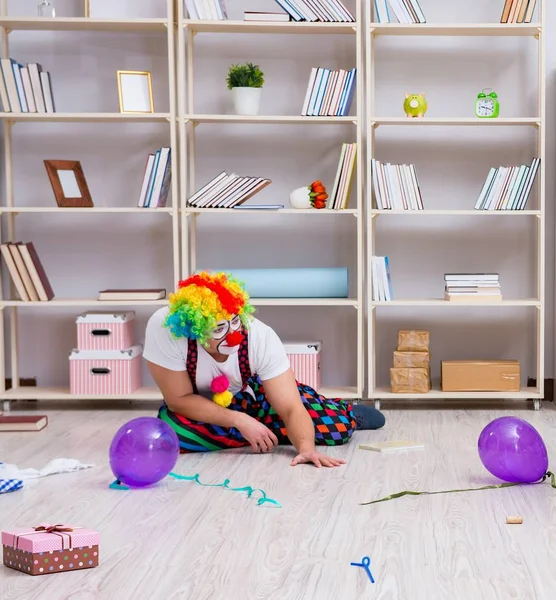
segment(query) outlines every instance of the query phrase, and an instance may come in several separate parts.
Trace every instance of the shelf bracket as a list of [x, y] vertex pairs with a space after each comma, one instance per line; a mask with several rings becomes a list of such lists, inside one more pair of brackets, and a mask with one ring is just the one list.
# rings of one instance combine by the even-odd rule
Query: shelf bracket
[[13, 31], [13, 30], [7, 27], [2, 27], [2, 30], [3, 28], [5, 34], [8, 35]]
[[371, 122], [370, 124], [373, 129], [377, 129], [379, 126], [380, 125], [376, 122]]

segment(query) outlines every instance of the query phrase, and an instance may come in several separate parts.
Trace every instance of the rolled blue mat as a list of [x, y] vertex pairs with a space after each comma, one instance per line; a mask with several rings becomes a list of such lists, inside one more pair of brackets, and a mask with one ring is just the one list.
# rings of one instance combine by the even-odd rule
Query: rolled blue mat
[[229, 273], [244, 283], [249, 295], [253, 298], [347, 298], [349, 294], [349, 279], [348, 268], [279, 268], [275, 269], [215, 269]]

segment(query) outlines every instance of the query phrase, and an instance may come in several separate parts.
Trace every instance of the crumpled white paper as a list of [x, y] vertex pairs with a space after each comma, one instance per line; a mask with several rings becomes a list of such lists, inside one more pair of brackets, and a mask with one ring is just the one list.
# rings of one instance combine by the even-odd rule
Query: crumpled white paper
[[94, 467], [94, 464], [84, 464], [75, 459], [60, 458], [49, 461], [44, 467], [38, 470], [33, 468], [21, 469], [14, 464], [0, 463], [0, 479], [14, 479], [25, 480], [38, 478], [56, 474], [72, 472], [80, 470]]

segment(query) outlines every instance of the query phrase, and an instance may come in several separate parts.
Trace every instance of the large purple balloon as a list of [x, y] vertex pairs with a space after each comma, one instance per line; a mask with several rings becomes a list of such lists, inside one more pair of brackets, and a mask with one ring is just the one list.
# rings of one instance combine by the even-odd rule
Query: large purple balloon
[[480, 459], [487, 470], [492, 474], [502, 480], [515, 483], [532, 483], [541, 479], [548, 470], [548, 456], [546, 447], [540, 435], [532, 425], [518, 417], [502, 417], [494, 420], [487, 425], [481, 433], [478, 442], [478, 448]]
[[175, 465], [179, 454], [179, 442], [176, 434], [169, 425], [157, 418], [151, 417], [139, 417], [124, 424], [117, 432], [110, 446], [109, 455], [111, 468], [116, 478], [124, 484], [134, 487], [143, 487], [154, 484], [166, 477]]

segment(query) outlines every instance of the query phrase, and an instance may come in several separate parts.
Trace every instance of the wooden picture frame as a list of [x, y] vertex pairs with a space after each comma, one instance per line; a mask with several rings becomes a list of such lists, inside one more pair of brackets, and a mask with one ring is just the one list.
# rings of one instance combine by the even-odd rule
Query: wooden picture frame
[[120, 113], [132, 113], [137, 114], [154, 113], [154, 106], [151, 73], [147, 71], [141, 71], [117, 70], [118, 92]]
[[69, 160], [45, 160], [44, 162], [49, 179], [53, 189], [58, 207], [92, 207], [94, 206], [90, 193], [80, 162]]

